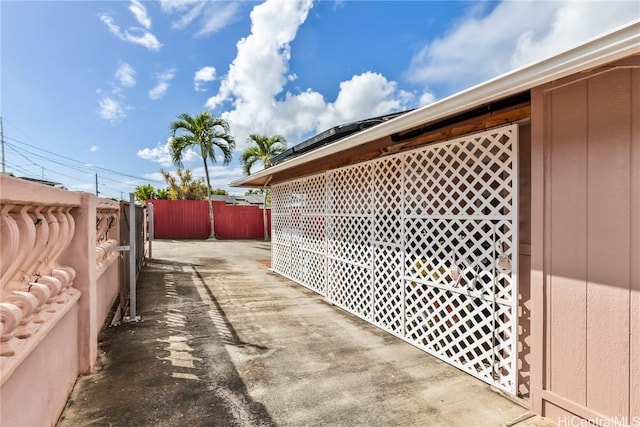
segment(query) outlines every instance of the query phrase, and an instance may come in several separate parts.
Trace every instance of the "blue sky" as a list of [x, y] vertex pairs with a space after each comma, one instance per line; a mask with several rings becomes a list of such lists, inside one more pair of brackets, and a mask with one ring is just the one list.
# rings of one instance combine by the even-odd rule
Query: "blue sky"
[[[640, 3], [633, 1], [512, 1], [508, 2], [424, 1], [204, 1], [196, 0], [128, 1], [4, 1], [0, 2], [0, 110], [4, 123], [7, 172], [61, 182], [70, 189], [94, 192], [96, 173], [101, 196], [119, 198], [143, 183], [164, 187], [159, 169], [174, 170], [167, 153], [168, 125], [179, 113], [195, 114], [207, 109], [229, 121], [239, 149], [228, 167], [219, 163], [212, 168], [212, 186], [228, 189], [227, 183], [242, 176], [238, 160], [249, 133], [283, 134], [291, 145], [340, 123], [425, 105], [487, 79], [551, 55], [640, 17]], [[187, 153], [185, 164], [198, 176], [204, 175], [201, 160], [193, 153]], [[231, 193], [242, 194], [243, 189], [230, 189]]]

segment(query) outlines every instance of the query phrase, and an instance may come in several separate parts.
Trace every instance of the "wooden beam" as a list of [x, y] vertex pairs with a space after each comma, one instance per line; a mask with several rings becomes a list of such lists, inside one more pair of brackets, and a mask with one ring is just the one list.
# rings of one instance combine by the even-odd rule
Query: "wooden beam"
[[529, 103], [510, 110], [489, 114], [462, 122], [418, 136], [404, 143], [403, 149], [414, 148], [431, 143], [447, 140], [499, 126], [525, 119], [530, 117], [531, 113], [531, 108]]
[[423, 134], [401, 142], [393, 142], [389, 136], [350, 149], [338, 154], [323, 158], [277, 173], [273, 174], [271, 183], [276, 183], [337, 168], [378, 158], [382, 156], [391, 155], [432, 143], [443, 141], [529, 118], [531, 114], [531, 108], [529, 102], [506, 110], [487, 114]]

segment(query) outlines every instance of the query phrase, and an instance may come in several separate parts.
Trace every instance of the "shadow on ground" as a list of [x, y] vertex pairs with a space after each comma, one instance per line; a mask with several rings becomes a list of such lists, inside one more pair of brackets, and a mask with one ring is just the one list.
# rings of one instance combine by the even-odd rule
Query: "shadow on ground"
[[[142, 321], [107, 328], [102, 332], [99, 345], [100, 356], [94, 373], [80, 378], [59, 421], [58, 426], [100, 425], [121, 426], [158, 426], [203, 425], [219, 426], [252, 425], [269, 426], [274, 424], [265, 407], [251, 398], [225, 348], [225, 344], [248, 346], [252, 344], [241, 342], [217, 304], [213, 308], [202, 301], [193, 282], [200, 279], [190, 263], [167, 260], [153, 260], [144, 268], [138, 286], [139, 313]], [[223, 326], [220, 332], [208, 312], [220, 310], [217, 314]]]

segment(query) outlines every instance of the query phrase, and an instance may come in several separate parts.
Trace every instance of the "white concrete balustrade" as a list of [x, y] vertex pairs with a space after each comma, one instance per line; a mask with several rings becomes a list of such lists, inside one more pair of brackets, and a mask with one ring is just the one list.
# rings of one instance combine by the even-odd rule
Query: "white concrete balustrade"
[[18, 425], [50, 425], [54, 424], [78, 375], [88, 371], [94, 366], [97, 354], [97, 335], [118, 294], [120, 277], [119, 252], [109, 249], [119, 244], [120, 206], [118, 202], [98, 198], [92, 195], [53, 188], [0, 174], [0, 396], [0, 417], [3, 426]]

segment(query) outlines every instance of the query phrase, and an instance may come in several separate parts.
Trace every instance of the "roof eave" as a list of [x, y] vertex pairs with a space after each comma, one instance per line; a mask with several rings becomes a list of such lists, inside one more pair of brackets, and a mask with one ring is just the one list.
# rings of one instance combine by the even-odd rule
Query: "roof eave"
[[[301, 155], [233, 182], [229, 186], [236, 187], [260, 187], [269, 185], [269, 176], [326, 156], [334, 155], [340, 152], [392, 134], [402, 132], [422, 123], [434, 122], [445, 117], [476, 107], [481, 104], [504, 98], [570, 75], [597, 67], [640, 52], [640, 20], [636, 20], [631, 23], [552, 57], [512, 71], [405, 114], [381, 124]], [[266, 184], [256, 184], [266, 180]]]

